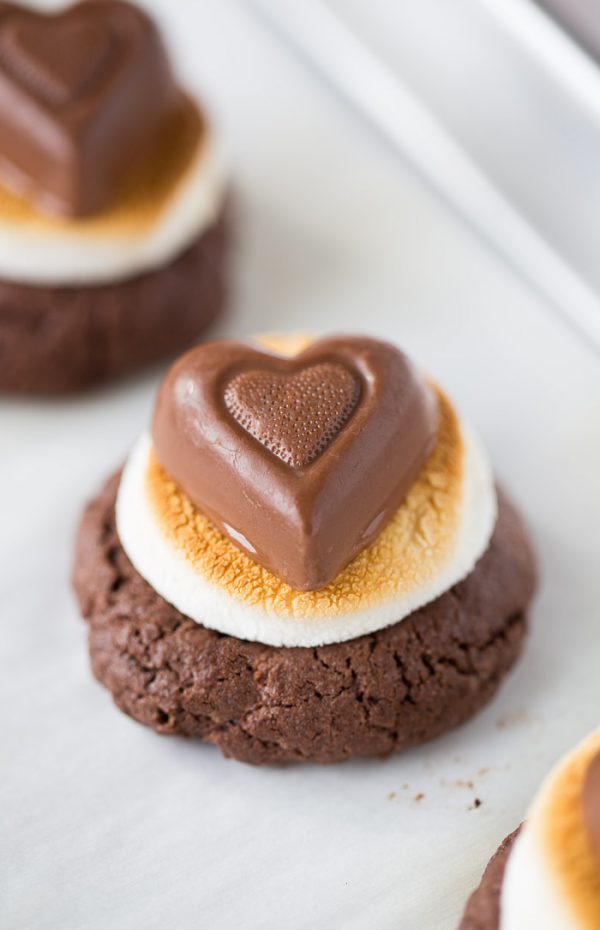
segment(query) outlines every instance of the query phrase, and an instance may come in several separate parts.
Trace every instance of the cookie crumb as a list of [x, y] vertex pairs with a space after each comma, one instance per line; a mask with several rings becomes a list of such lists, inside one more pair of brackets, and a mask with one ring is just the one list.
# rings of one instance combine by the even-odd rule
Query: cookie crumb
[[472, 805], [467, 809], [469, 810], [473, 810], [477, 809], [482, 806], [482, 802], [479, 798], [475, 798]]
[[396, 797], [396, 792], [394, 791], [390, 791], [392, 792], [389, 792], [387, 797], [389, 801], [393, 801]]
[[415, 802], [419, 802], [425, 798], [425, 794], [420, 792], [415, 795], [414, 800]]

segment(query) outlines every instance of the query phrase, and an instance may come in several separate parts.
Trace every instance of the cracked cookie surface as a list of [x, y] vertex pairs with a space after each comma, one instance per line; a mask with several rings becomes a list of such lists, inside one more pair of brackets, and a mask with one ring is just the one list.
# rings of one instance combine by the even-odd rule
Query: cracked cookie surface
[[468, 577], [434, 601], [392, 626], [347, 642], [315, 648], [272, 647], [214, 632], [183, 616], [152, 589], [131, 565], [121, 546], [115, 527], [114, 507], [119, 475], [114, 475], [86, 509], [78, 535], [73, 580], [81, 608], [89, 624], [89, 646], [93, 673], [109, 690], [120, 709], [159, 732], [196, 737], [218, 745], [224, 755], [257, 764], [296, 761], [335, 762], [354, 757], [387, 754], [426, 741], [465, 721], [490, 699], [520, 653], [526, 629], [526, 611], [536, 583], [533, 556], [521, 520], [503, 492], [499, 493], [499, 518], [488, 549]]

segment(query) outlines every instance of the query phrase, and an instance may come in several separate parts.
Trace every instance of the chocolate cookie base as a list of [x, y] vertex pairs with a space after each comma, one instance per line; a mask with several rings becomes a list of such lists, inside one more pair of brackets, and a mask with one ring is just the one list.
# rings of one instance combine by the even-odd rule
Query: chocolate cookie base
[[438, 599], [393, 626], [351, 641], [317, 648], [280, 648], [245, 641], [209, 630], [180, 614], [148, 585], [129, 562], [116, 533], [114, 508], [119, 476], [114, 476], [85, 511], [76, 546], [74, 584], [83, 614], [89, 622], [89, 646], [93, 673], [109, 690], [120, 709], [159, 732], [197, 737], [218, 745], [224, 755], [255, 764], [296, 761], [337, 762], [354, 757], [388, 754], [428, 740], [467, 720], [491, 698], [520, 653], [526, 629], [526, 611], [535, 586], [534, 560], [522, 523], [506, 497], [501, 494], [499, 517], [489, 548], [469, 576]]
[[520, 832], [520, 828], [505, 839], [489, 863], [485, 871], [480, 884], [470, 897], [458, 930], [499, 930], [500, 924], [500, 907], [501, 891], [508, 859], [515, 841]]
[[230, 209], [226, 207], [213, 225], [199, 236], [185, 251], [167, 265], [143, 274], [111, 284], [61, 287], [33, 286], [0, 280], [0, 390], [24, 394], [50, 395], [72, 393], [130, 372], [164, 358], [176, 355], [195, 341], [224, 308], [227, 291], [227, 261], [230, 248]]

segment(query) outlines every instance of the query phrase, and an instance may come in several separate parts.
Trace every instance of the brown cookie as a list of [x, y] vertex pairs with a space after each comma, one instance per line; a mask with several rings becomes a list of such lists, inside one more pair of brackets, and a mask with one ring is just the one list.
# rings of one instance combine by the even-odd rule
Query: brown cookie
[[520, 653], [526, 629], [526, 614], [536, 581], [533, 555], [519, 515], [501, 492], [499, 518], [489, 547], [469, 577], [433, 602], [387, 629], [346, 642], [317, 648], [279, 648], [246, 641], [212, 631], [183, 616], [152, 589], [131, 565], [116, 534], [114, 508], [119, 476], [114, 476], [84, 512], [76, 549], [73, 583], [88, 624], [92, 669], [123, 711], [160, 732], [196, 737], [217, 744], [224, 755], [253, 763], [296, 761], [336, 762], [355, 757], [387, 754], [433, 738], [468, 719], [491, 698]]
[[223, 309], [226, 299], [231, 230], [230, 210], [225, 208], [213, 226], [206, 230], [180, 255], [167, 265], [120, 282], [94, 286], [32, 286], [0, 280], [0, 390], [47, 395], [74, 392], [127, 373], [164, 358], [173, 356], [194, 342]]
[[468, 901], [458, 930], [499, 930], [500, 922], [500, 903], [501, 891], [506, 867], [511, 850], [520, 831], [520, 827], [504, 840], [486, 868], [480, 884]]

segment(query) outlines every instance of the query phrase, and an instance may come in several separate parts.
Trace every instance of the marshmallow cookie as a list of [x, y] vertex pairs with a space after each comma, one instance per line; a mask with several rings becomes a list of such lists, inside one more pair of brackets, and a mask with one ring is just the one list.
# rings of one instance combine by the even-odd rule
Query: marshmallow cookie
[[420, 375], [400, 350], [371, 338], [341, 336], [312, 341], [300, 337], [275, 338], [260, 344], [220, 341], [194, 348], [173, 365], [159, 390], [151, 431], [138, 439], [121, 474], [114, 476], [84, 513], [76, 549], [74, 584], [88, 626], [92, 669], [123, 711], [162, 733], [186, 734], [217, 744], [225, 755], [249, 762], [334, 761], [389, 753], [432, 738], [467, 719], [491, 698], [521, 650], [534, 583], [533, 555], [518, 515], [503, 493], [497, 494], [490, 465], [478, 437], [460, 419], [443, 391]]
[[199, 105], [176, 85], [158, 30], [144, 11], [123, 0], [86, 0], [58, 13], [42, 14], [9, 2], [0, 2], [0, 390], [47, 394], [75, 391], [178, 352], [194, 341], [225, 305], [229, 237], [224, 158], [215, 134]]
[[459, 930], [580, 930], [597, 930], [600, 926], [600, 729], [582, 743], [565, 759], [560, 762], [542, 786], [522, 827], [506, 839], [488, 866], [480, 885], [469, 901]]

